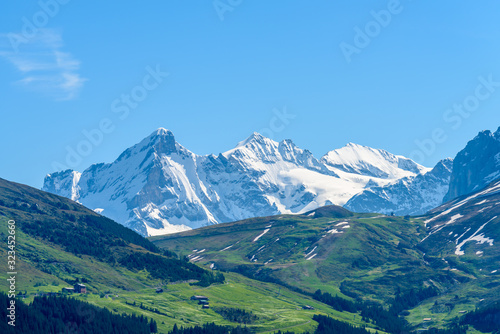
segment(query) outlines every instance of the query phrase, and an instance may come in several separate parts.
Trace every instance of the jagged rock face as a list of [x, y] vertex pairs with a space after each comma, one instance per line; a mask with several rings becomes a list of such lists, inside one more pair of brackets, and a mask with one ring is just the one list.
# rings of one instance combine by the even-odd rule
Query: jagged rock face
[[79, 197], [78, 190], [79, 190], [78, 183], [80, 179], [81, 173], [71, 170], [66, 170], [61, 172], [57, 173], [57, 177], [46, 177], [45, 179], [43, 188], [53, 193], [76, 201]]
[[416, 215], [423, 214], [439, 205], [447, 191], [450, 178], [453, 159], [443, 159], [430, 172], [423, 174], [419, 174], [415, 176], [405, 177], [387, 185], [381, 187], [377, 186], [369, 188], [351, 198], [345, 206], [349, 210], [357, 212], [377, 212], [387, 214], [393, 213], [397, 215]]
[[500, 127], [494, 134], [489, 131], [480, 132], [473, 140], [471, 140], [463, 150], [459, 152], [454, 160], [453, 171], [451, 176], [449, 190], [444, 198], [444, 202], [451, 200], [459, 196], [465, 195], [483, 188], [491, 182], [500, 178]]
[[279, 143], [255, 133], [231, 150], [218, 155], [198, 156], [177, 143], [171, 131], [159, 129], [136, 145], [126, 150], [112, 164], [96, 164], [81, 173], [72, 170], [46, 175], [43, 190], [69, 197], [145, 235], [165, 234], [222, 222], [226, 222], [258, 216], [265, 216], [283, 213], [301, 213], [332, 204], [343, 205], [352, 197], [368, 187], [383, 186], [404, 177], [410, 178], [429, 170], [406, 158], [393, 155], [385, 151], [352, 144], [329, 153], [319, 160], [308, 151], [298, 147], [289, 139]]

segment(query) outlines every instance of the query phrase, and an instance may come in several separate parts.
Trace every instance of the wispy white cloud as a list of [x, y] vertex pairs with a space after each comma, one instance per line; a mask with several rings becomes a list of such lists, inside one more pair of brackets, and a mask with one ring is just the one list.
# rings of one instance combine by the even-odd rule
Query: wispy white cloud
[[4, 58], [14, 66], [19, 71], [22, 78], [16, 81], [15, 83], [29, 90], [43, 94], [57, 100], [70, 100], [77, 97], [87, 79], [81, 77], [78, 72], [80, 68], [80, 61], [75, 58], [72, 54], [62, 50], [63, 46], [62, 37], [59, 31], [51, 29], [40, 29], [35, 37], [30, 39], [15, 49], [13, 49], [7, 39], [12, 37], [12, 33], [8, 34], [0, 34], [0, 57]]

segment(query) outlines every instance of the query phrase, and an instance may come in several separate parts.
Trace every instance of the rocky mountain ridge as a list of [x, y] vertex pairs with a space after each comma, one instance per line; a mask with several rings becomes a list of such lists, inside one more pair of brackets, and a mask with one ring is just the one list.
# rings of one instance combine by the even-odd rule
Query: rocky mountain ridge
[[[171, 131], [160, 128], [139, 143], [126, 150], [113, 163], [92, 165], [82, 173], [71, 170], [46, 175], [43, 190], [70, 198], [145, 235], [155, 235], [175, 232], [212, 224], [233, 221], [258, 216], [266, 216], [284, 213], [301, 213], [329, 204], [344, 205], [354, 196], [371, 187], [382, 187], [404, 178], [412, 179], [431, 171], [407, 158], [384, 151], [350, 143], [344, 147], [330, 152], [320, 159], [315, 158], [310, 151], [297, 147], [291, 140], [275, 141], [255, 133], [232, 149], [218, 155], [197, 156], [177, 142]], [[441, 203], [436, 200], [434, 207]], [[436, 182], [444, 182], [441, 177]]]

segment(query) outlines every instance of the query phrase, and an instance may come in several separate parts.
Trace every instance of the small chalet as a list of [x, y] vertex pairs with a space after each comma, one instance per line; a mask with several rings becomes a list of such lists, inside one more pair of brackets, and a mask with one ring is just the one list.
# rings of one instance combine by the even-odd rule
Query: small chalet
[[203, 300], [208, 301], [208, 297], [204, 296], [200, 296], [194, 295], [196, 296], [193, 296], [189, 299], [196, 301], [196, 300], [198, 301]]
[[74, 288], [64, 287], [63, 289], [62, 287], [62, 292], [73, 293], [75, 292], [75, 289]]
[[84, 293], [84, 295], [87, 291], [86, 290], [86, 286], [84, 284], [78, 283], [74, 285], [74, 292], [79, 293]]
[[208, 309], [211, 307], [207, 304], [203, 304], [202, 309]]
[[156, 291], [156, 293], [162, 293], [163, 291], [163, 289], [161, 288], [157, 288]]

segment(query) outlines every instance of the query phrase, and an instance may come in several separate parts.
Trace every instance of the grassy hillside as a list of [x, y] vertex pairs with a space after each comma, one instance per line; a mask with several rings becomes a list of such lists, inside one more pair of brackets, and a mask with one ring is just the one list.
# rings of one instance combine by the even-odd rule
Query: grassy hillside
[[[415, 330], [434, 326], [438, 327], [457, 322], [456, 317], [474, 309], [489, 305], [500, 298], [498, 276], [480, 271], [481, 259], [471, 259], [471, 245], [467, 244], [464, 257], [452, 254], [454, 247], [442, 247], [437, 239], [421, 242], [428, 235], [435, 239], [439, 234], [423, 222], [430, 217], [407, 218], [368, 214], [354, 214], [337, 206], [325, 207], [305, 214], [257, 218], [199, 229], [173, 235], [145, 239], [134, 232], [69, 200], [28, 187], [0, 179], [0, 236], [7, 241], [8, 219], [16, 220], [16, 250], [17, 292], [26, 292], [25, 302], [30, 303], [36, 295], [60, 291], [76, 282], [84, 282], [90, 293], [72, 295], [77, 299], [106, 308], [115, 314], [135, 314], [154, 319], [160, 332], [166, 333], [175, 326], [193, 326], [211, 322], [231, 326], [240, 325], [222, 316], [224, 310], [251, 314], [252, 322], [247, 325], [252, 331], [261, 333], [277, 331], [314, 332], [317, 326], [314, 315], [323, 315], [374, 331], [399, 321], [397, 314], [405, 316]], [[189, 300], [192, 295], [208, 296], [211, 309], [204, 309], [195, 301]], [[0, 290], [7, 291], [7, 269], [5, 260], [0, 275]], [[496, 244], [483, 251], [488, 260], [497, 252]], [[335, 306], [335, 294], [348, 303], [346, 308]], [[0, 252], [6, 260], [8, 248], [6, 241], [0, 245]], [[479, 315], [470, 322], [478, 322]]]
[[[209, 322], [234, 326], [239, 324], [227, 321], [211, 309], [203, 310], [197, 302], [189, 300], [192, 295], [203, 295], [209, 297], [210, 306], [238, 308], [253, 312], [259, 319], [249, 326], [260, 332], [289, 328], [295, 332], [314, 331], [317, 324], [311, 319], [316, 314], [322, 314], [331, 316], [337, 319], [360, 325], [364, 323], [359, 315], [336, 311], [327, 306], [308, 297], [271, 283], [266, 283], [252, 280], [235, 273], [225, 273], [226, 280], [225, 284], [215, 284], [208, 287], [193, 286], [187, 282], [175, 282], [168, 284], [163, 280], [152, 279], [147, 271], [132, 272], [121, 266], [113, 266], [86, 256], [79, 257], [57, 249], [33, 238], [19, 230], [18, 235], [20, 241], [18, 251], [20, 255], [18, 270], [18, 291], [27, 292], [26, 302], [32, 301], [35, 294], [61, 291], [62, 287], [69, 286], [77, 278], [84, 280], [91, 293], [84, 295], [72, 295], [78, 299], [106, 308], [117, 314], [125, 313], [143, 315], [156, 321], [161, 332], [167, 332], [176, 324], [180, 326], [192, 326]], [[1, 291], [7, 291], [5, 270], [1, 272], [0, 277], [2, 281]], [[302, 310], [305, 305], [313, 306], [315, 310]], [[156, 287], [163, 287], [163, 293], [156, 293]], [[0, 251], [5, 254], [5, 248]], [[159, 313], [154, 312], [155, 307]]]
[[[214, 263], [216, 267], [227, 270], [243, 272], [263, 278], [267, 276], [310, 292], [319, 289], [333, 293], [340, 293], [354, 298], [359, 296], [385, 302], [398, 289], [405, 290], [422, 284], [436, 273], [425, 265], [422, 252], [414, 249], [425, 232], [422, 222], [414, 219], [408, 220], [398, 217], [350, 213], [344, 217], [331, 217], [323, 212], [316, 217], [315, 212], [304, 215], [288, 215], [252, 219], [198, 229], [177, 234], [150, 238], [157, 246], [186, 255], [194, 262], [206, 265]], [[436, 281], [445, 279], [437, 275]]]
[[[7, 235], [7, 221], [15, 220], [17, 250], [22, 260], [17, 264], [34, 273], [42, 272], [67, 281], [79, 279], [94, 282], [89, 284], [89, 289], [97, 289], [100, 283], [110, 284], [125, 289], [130, 288], [126, 278], [108, 279], [126, 272], [126, 277], [138, 277], [141, 270], [148, 270], [147, 280], [154, 279], [166, 281], [189, 280], [188, 279], [210, 281], [212, 274], [188, 262], [179, 260], [176, 254], [166, 251], [162, 251], [146, 239], [117, 223], [99, 215], [76, 203], [58, 196], [45, 193], [30, 187], [13, 183], [0, 179], [0, 215], [3, 237]], [[7, 252], [7, 242], [0, 247]]]
[[[429, 218], [396, 217], [368, 214], [355, 214], [333, 207], [328, 207], [302, 215], [285, 215], [252, 219], [198, 229], [176, 234], [150, 238], [157, 246], [177, 252], [186, 256], [193, 262], [243, 274], [264, 281], [278, 282], [291, 288], [295, 287], [311, 293], [318, 289], [353, 300], [371, 300], [389, 307], [398, 294], [410, 298], [416, 290], [432, 287], [436, 290], [436, 294], [406, 305], [401, 310], [414, 329], [432, 326], [441, 327], [453, 323], [458, 316], [499, 299], [497, 276], [481, 274], [480, 269], [466, 257], [461, 257], [449, 252], [445, 254], [439, 245], [439, 240], [433, 240], [434, 248], [428, 245], [425, 249], [421, 242], [428, 234], [424, 221]], [[442, 266], [441, 255], [454, 265]], [[439, 256], [440, 265], [436, 265], [435, 260]], [[468, 265], [478, 269], [468, 270]]]
[[426, 254], [424, 259], [428, 265], [436, 271], [456, 273], [462, 280], [450, 280], [443, 294], [437, 298], [426, 301], [417, 309], [412, 311], [411, 316], [415, 320], [422, 312], [433, 318], [433, 322], [439, 322], [443, 320], [449, 320], [466, 312], [473, 311], [477, 308], [483, 309], [493, 305], [500, 300], [500, 246], [498, 242], [500, 238], [500, 181], [496, 180], [486, 187], [474, 193], [453, 200], [437, 208], [422, 218], [426, 226], [427, 233], [425, 238], [419, 243], [418, 248]]
[[[197, 302], [189, 300], [192, 295], [204, 295], [209, 298], [211, 307], [223, 307], [241, 309], [253, 313], [257, 318], [249, 327], [259, 332], [289, 329], [299, 333], [305, 331], [313, 332], [317, 325], [312, 319], [315, 314], [322, 314], [358, 325], [366, 324], [359, 315], [337, 311], [311, 298], [272, 283], [259, 282], [235, 273], [225, 273], [225, 282], [201, 286], [196, 283], [206, 275], [216, 277], [217, 273], [180, 259], [171, 252], [161, 250], [138, 234], [67, 199], [0, 179], [0, 236], [5, 241], [0, 246], [0, 253], [5, 260], [7, 251], [8, 220], [14, 219], [16, 223], [16, 269], [18, 273], [16, 284], [18, 294], [27, 295], [22, 299], [29, 304], [35, 296], [58, 291], [78, 281], [86, 284], [89, 294], [72, 294], [73, 297], [110, 310], [117, 315], [122, 313], [143, 315], [156, 321], [160, 332], [166, 333], [176, 324], [180, 326], [192, 326], [210, 322], [232, 326], [239, 325], [226, 319], [211, 309], [203, 309]], [[1, 265], [0, 278], [0, 291], [8, 292], [6, 260]], [[305, 305], [313, 306], [314, 310], [303, 310]], [[145, 260], [152, 261], [152, 266], [144, 265]], [[155, 291], [160, 287], [164, 290], [161, 294]]]

